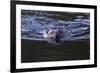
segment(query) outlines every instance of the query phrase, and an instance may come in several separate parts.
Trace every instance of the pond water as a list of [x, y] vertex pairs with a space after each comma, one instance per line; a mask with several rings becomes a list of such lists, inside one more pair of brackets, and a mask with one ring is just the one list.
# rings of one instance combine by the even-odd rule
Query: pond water
[[[68, 40], [72, 40], [89, 39], [90, 37], [90, 21], [89, 14], [87, 13], [80, 14], [78, 13], [71, 13], [69, 14], [67, 13], [68, 14], [60, 13], [47, 12], [43, 11], [45, 12], [36, 11], [32, 12], [31, 10], [31, 14], [27, 13], [25, 15], [25, 10], [23, 10], [21, 17], [21, 37], [22, 39], [37, 40], [45, 40], [45, 38], [43, 36], [42, 32], [47, 30], [54, 29], [63, 29], [64, 31], [69, 33], [70, 34], [66, 34], [65, 38], [63, 39], [67, 41]], [[26, 10], [26, 12], [30, 12], [28, 11]]]

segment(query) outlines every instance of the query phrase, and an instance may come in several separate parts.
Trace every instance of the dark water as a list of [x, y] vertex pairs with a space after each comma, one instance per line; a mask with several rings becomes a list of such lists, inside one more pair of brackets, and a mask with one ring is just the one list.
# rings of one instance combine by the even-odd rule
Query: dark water
[[20, 61], [25, 62], [38, 62], [57, 61], [72, 60], [85, 60], [90, 59], [90, 51], [89, 53], [90, 49], [88, 48], [90, 48], [89, 44], [90, 44], [87, 40], [83, 41], [70, 41], [72, 42], [68, 41], [67, 43], [67, 41], [60, 45], [57, 45], [49, 44], [45, 41], [40, 41], [42, 42], [38, 41], [24, 40], [22, 40], [22, 51], [21, 49], [22, 53], [22, 58], [21, 58], [22, 60]]

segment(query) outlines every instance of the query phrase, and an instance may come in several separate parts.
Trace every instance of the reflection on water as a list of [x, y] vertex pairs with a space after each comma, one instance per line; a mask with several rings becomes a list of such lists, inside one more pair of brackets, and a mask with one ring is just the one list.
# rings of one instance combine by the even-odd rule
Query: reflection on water
[[62, 39], [67, 40], [72, 40], [85, 39], [89, 39], [90, 35], [90, 22], [89, 13], [74, 13], [76, 12], [72, 13], [56, 12], [40, 11], [26, 10], [22, 10], [21, 21], [21, 34], [22, 34], [21, 38], [23, 39], [38, 40], [45, 40], [45, 38], [43, 36], [43, 32], [47, 30], [54, 29], [61, 29], [65, 30], [63, 31], [70, 34], [66, 34], [65, 37], [65, 38]]

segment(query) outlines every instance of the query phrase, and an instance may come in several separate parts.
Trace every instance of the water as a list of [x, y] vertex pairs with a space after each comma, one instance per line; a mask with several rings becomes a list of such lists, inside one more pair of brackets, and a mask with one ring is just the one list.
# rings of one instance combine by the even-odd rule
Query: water
[[[26, 10], [22, 10], [21, 21], [21, 54], [21, 61], [22, 63], [39, 62], [59, 61], [74, 60], [89, 60], [90, 58], [90, 42], [88, 41], [89, 39], [90, 33], [90, 21], [89, 14], [87, 13], [75, 13], [69, 12], [71, 13], [55, 12], [42, 11]], [[49, 29], [63, 29], [63, 30], [65, 33], [65, 37], [62, 39], [66, 41], [62, 41], [59, 46], [59, 44], [51, 44], [47, 43], [47, 41], [43, 36], [42, 32], [44, 32]], [[83, 41], [78, 41], [78, 40], [82, 40]], [[50, 40], [49, 42], [51, 42]]]
[[[55, 29], [55, 28], [59, 29], [63, 29], [64, 31], [69, 33], [70, 34], [66, 34], [65, 38], [62, 40], [67, 40], [65, 41], [70, 40], [68, 41], [73, 40], [88, 39], [89, 39], [90, 35], [90, 22], [89, 15], [88, 17], [86, 13], [85, 13], [81, 15], [80, 15], [77, 13], [70, 15], [69, 18], [66, 14], [67, 17], [64, 18], [65, 14], [63, 15], [62, 15], [59, 13], [56, 14], [52, 12], [51, 13], [49, 12], [43, 11], [45, 12], [40, 11], [36, 11], [32, 12], [31, 10], [31, 15], [26, 13], [27, 14], [23, 14], [22, 12], [21, 21], [21, 32], [22, 36], [21, 37], [22, 39], [37, 40], [45, 40], [45, 38], [43, 36], [42, 32], [49, 29]], [[24, 12], [25, 12], [25, 10], [23, 11]], [[28, 12], [30, 11], [26, 11], [27, 12]], [[35, 14], [32, 14], [33, 13]]]

